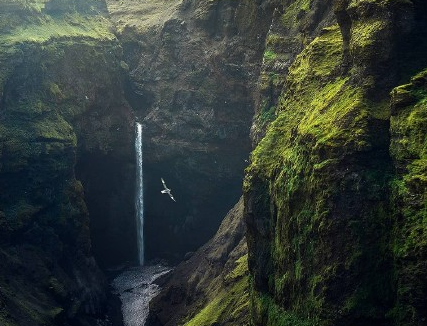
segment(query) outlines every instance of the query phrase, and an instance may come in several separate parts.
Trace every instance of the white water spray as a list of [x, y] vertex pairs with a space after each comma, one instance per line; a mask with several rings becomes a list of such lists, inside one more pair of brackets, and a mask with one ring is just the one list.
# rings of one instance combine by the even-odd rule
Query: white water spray
[[142, 134], [142, 125], [136, 121], [135, 153], [136, 151], [136, 199], [135, 197], [136, 213], [137, 236], [138, 254], [139, 264], [144, 266], [144, 231], [143, 233], [144, 225], [144, 212], [143, 189], [143, 171]]

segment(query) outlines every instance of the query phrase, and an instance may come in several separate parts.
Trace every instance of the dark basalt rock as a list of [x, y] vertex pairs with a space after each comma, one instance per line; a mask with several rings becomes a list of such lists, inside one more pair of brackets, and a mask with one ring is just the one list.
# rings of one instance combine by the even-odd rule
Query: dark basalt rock
[[[171, 3], [141, 4], [126, 0], [122, 5], [114, 1], [109, 1], [109, 9], [119, 31], [119, 37], [123, 45], [125, 58], [130, 70], [130, 98], [139, 118], [143, 122], [144, 150], [146, 233], [146, 245], [148, 258], [165, 257], [173, 260], [182, 259], [185, 253], [194, 250], [212, 236], [220, 223], [220, 219], [240, 196], [243, 171], [250, 148], [249, 131], [254, 108], [251, 93], [259, 71], [258, 64], [268, 26], [260, 22], [271, 15], [268, 5], [259, 1], [191, 1]], [[173, 202], [166, 196], [161, 195], [161, 176], [165, 179], [178, 202]], [[145, 21], [136, 19], [138, 12], [151, 10]], [[126, 8], [132, 8], [133, 15]]]
[[[111, 24], [96, 10], [76, 11], [72, 8], [64, 8], [74, 13], [56, 12], [54, 17], [46, 10], [38, 10], [22, 3], [10, 11], [2, 12], [2, 17], [15, 18], [15, 23], [0, 32], [0, 231], [2, 237], [0, 241], [0, 295], [1, 299], [0, 324], [9, 326], [60, 325], [89, 325], [105, 315], [106, 281], [92, 254], [104, 265], [134, 259], [133, 192], [132, 178], [134, 174], [133, 151], [133, 115], [122, 94], [122, 69], [120, 65], [121, 50], [111, 31]], [[119, 245], [114, 251], [105, 246], [99, 234], [99, 227], [106, 239], [118, 234], [114, 239]], [[100, 1], [87, 1], [95, 9]], [[127, 225], [120, 231], [114, 230], [117, 225]], [[132, 208], [127, 211], [120, 209], [122, 205]], [[98, 184], [102, 173], [103, 183]], [[99, 168], [93, 172], [92, 165]]]

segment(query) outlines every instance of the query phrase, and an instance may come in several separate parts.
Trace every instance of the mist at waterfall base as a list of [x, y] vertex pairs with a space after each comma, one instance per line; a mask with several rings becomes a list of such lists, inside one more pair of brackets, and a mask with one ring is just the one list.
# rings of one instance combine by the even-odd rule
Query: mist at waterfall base
[[160, 292], [160, 288], [154, 281], [171, 270], [161, 265], [156, 265], [154, 266], [142, 266], [134, 268], [124, 272], [115, 278], [112, 283], [115, 293], [119, 296], [122, 303], [121, 311], [122, 311], [124, 326], [144, 326], [149, 312], [149, 302]]

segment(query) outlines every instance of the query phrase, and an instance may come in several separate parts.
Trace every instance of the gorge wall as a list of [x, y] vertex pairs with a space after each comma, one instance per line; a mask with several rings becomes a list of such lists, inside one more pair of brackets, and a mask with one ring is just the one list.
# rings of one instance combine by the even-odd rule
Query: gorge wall
[[[283, 84], [274, 109], [275, 117], [252, 154], [244, 185], [251, 288], [251, 316], [254, 325], [425, 325], [425, 245], [425, 153], [425, 114], [424, 70], [427, 64], [421, 53], [426, 49], [425, 35], [426, 7], [422, 1], [336, 1], [332, 6], [338, 24], [327, 24], [315, 39], [306, 39], [305, 45], [282, 76]], [[283, 30], [289, 31], [288, 23], [301, 15], [298, 10], [311, 11], [316, 9], [314, 1], [292, 1], [284, 6], [280, 20]], [[282, 57], [283, 53], [274, 51], [275, 40], [284, 41], [288, 35], [279, 32], [266, 37], [272, 46], [265, 59]], [[259, 107], [259, 116], [265, 108]]]
[[[106, 283], [98, 265], [105, 269], [136, 262], [134, 206], [134, 115], [144, 124], [144, 147], [146, 184], [147, 240], [148, 258], [167, 258], [175, 261], [205, 242], [215, 231], [227, 211], [239, 197], [244, 168], [250, 147], [249, 128], [253, 113], [252, 89], [255, 85], [264, 38], [269, 26], [257, 23], [272, 14], [268, 3], [191, 1], [170, 3], [114, 2], [67, 0], [3, 0], [0, 4], [1, 27], [0, 32], [0, 126], [1, 130], [0, 211], [1, 252], [5, 262], [1, 267], [1, 322], [6, 325], [67, 324], [93, 323], [104, 311]], [[178, 201], [176, 205], [160, 193], [160, 177], [165, 178]]]
[[[104, 235], [105, 228], [114, 221], [115, 225], [134, 225], [133, 198], [133, 115], [123, 95], [121, 58], [122, 52], [106, 14], [106, 5], [99, 1], [15, 1], [1, 0], [0, 5], [0, 257], [0, 324], [5, 326], [64, 325], [85, 325], [104, 310], [106, 283], [93, 255], [104, 265], [135, 259], [134, 227], [116, 229], [115, 233]], [[104, 252], [110, 252], [109, 259]]]
[[[229, 325], [231, 314], [221, 315], [223, 303], [233, 305], [249, 291], [250, 320], [242, 316], [231, 323], [235, 325], [399, 325], [426, 325], [426, 249], [425, 245], [426, 223], [426, 86], [426, 30], [427, 14], [425, 2], [419, 1], [296, 1], [275, 1], [275, 8], [265, 40], [265, 48], [255, 101], [256, 110], [251, 132], [254, 149], [244, 182], [244, 215], [247, 231], [249, 282], [240, 292], [233, 290], [222, 273], [224, 266], [229, 266], [230, 259], [211, 267], [222, 281], [206, 284], [190, 292], [201, 278], [198, 270], [192, 273], [188, 266], [204, 266], [211, 263], [209, 251], [198, 251], [190, 260], [179, 265], [161, 294], [152, 304], [152, 325]], [[230, 289], [226, 298], [221, 292]], [[183, 270], [188, 280], [182, 277]]]
[[[148, 258], [161, 257], [176, 260], [181, 259], [186, 252], [194, 251], [212, 236], [226, 213], [241, 196], [241, 184], [250, 148], [249, 131], [254, 109], [252, 93], [257, 79], [264, 41], [269, 25], [262, 22], [270, 20], [271, 10], [270, 2], [260, 1], [119, 1], [110, 0], [107, 6], [116, 25], [124, 51], [125, 60], [129, 67], [128, 98], [143, 125], [145, 162], [146, 244]], [[172, 202], [167, 196], [160, 194], [162, 176], [178, 202]]]
[[[6, 325], [67, 324], [93, 323], [104, 311], [106, 284], [98, 266], [105, 269], [136, 261], [134, 206], [134, 115], [144, 123], [144, 141], [146, 180], [147, 242], [148, 258], [180, 259], [188, 251], [193, 251], [213, 234], [227, 211], [239, 197], [243, 172], [250, 146], [249, 128], [253, 112], [252, 89], [255, 84], [267, 25], [257, 23], [272, 14], [267, 2], [178, 2], [171, 5], [167, 3], [115, 2], [67, 0], [3, 0], [0, 7], [1, 155], [0, 188], [1, 251], [5, 261], [1, 268], [1, 322]], [[176, 205], [160, 194], [160, 177], [164, 177], [178, 201]]]

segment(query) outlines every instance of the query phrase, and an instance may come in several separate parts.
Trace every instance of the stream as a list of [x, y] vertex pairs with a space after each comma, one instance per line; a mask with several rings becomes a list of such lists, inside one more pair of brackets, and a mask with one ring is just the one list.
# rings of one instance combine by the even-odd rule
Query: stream
[[146, 266], [136, 267], [126, 271], [119, 275], [113, 280], [112, 285], [114, 291], [120, 298], [122, 305], [121, 309], [123, 316], [123, 320], [124, 326], [144, 326], [149, 312], [149, 302], [159, 293], [160, 287], [153, 282], [164, 274], [168, 273], [171, 269], [161, 265], [156, 265], [152, 266]]

